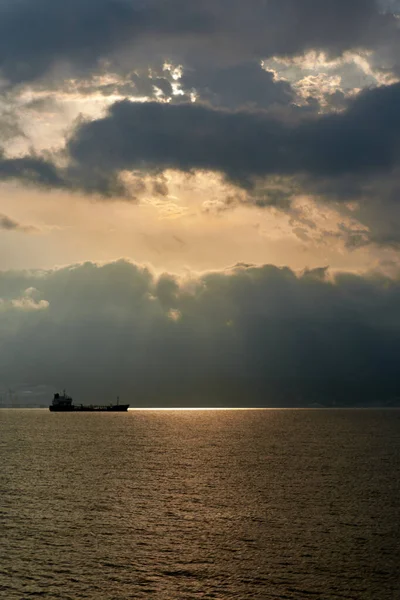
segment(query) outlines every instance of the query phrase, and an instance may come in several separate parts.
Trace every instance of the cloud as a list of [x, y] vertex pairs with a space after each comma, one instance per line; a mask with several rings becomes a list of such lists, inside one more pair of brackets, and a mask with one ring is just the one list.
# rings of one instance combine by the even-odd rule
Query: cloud
[[0, 15], [0, 66], [5, 77], [12, 83], [34, 80], [41, 77], [57, 64], [67, 62], [79, 71], [96, 69], [101, 60], [112, 59], [115, 52], [127, 46], [134, 46], [142, 37], [190, 35], [209, 31], [212, 16], [192, 5], [188, 8], [186, 3], [179, 0], [143, 2], [139, 0], [72, 0], [67, 3], [55, 3], [50, 0], [22, 0], [16, 3], [9, 0], [2, 3]]
[[55, 189], [77, 191], [83, 191], [88, 194], [99, 194], [105, 197], [128, 195], [123, 183], [118, 177], [118, 173], [106, 172], [94, 165], [83, 172], [81, 168], [73, 165], [67, 168], [55, 163], [59, 156], [48, 153], [40, 155], [33, 152], [23, 156], [7, 157], [0, 151], [0, 181], [18, 181], [25, 185], [48, 189]]
[[151, 102], [145, 103], [119, 102], [114, 104], [104, 118], [82, 124], [76, 129], [67, 145], [70, 157], [80, 167], [113, 171], [134, 169], [163, 170], [170, 168], [185, 171], [200, 169], [223, 172], [229, 179], [246, 185], [251, 178], [277, 174], [285, 175], [304, 174], [315, 176], [335, 176], [373, 172], [392, 169], [399, 162], [399, 147], [398, 140], [400, 125], [397, 107], [400, 100], [400, 84], [365, 91], [357, 96], [344, 113], [324, 115], [291, 123], [262, 111], [257, 112], [244, 110], [232, 112], [194, 104], [172, 105]]
[[46, 310], [49, 306], [49, 304], [46, 300], [40, 299], [40, 293], [35, 287], [30, 287], [20, 292], [22, 294], [16, 298], [0, 298], [0, 312], [9, 314], [12, 311], [19, 311], [26, 312]]
[[36, 227], [29, 225], [24, 225], [6, 215], [0, 213], [0, 230], [11, 231], [16, 231], [26, 233], [31, 233], [39, 231]]
[[51, 161], [43, 157], [33, 154], [20, 157], [7, 157], [0, 152], [0, 181], [14, 180], [18, 180], [26, 184], [29, 184], [46, 187], [62, 188], [67, 187], [57, 168]]
[[[389, 245], [399, 242], [398, 232], [400, 221], [397, 179], [400, 166], [400, 124], [397, 107], [400, 101], [400, 83], [362, 92], [348, 104], [347, 110], [339, 113], [290, 119], [262, 110], [248, 110], [230, 111], [197, 104], [174, 105], [151, 103], [142, 104], [126, 102], [115, 103], [104, 118], [82, 124], [73, 134], [67, 144], [67, 151], [83, 182], [89, 173], [100, 171], [107, 181], [107, 174], [116, 179], [121, 170], [159, 173], [171, 168], [188, 173], [198, 170], [221, 172], [230, 182], [248, 191], [250, 200], [257, 206], [273, 206], [286, 210], [290, 209], [293, 197], [306, 193], [324, 202], [336, 204], [339, 210], [348, 215], [347, 203], [356, 201], [359, 207], [350, 215], [362, 224], [364, 231], [361, 237], [358, 229], [354, 235], [347, 231], [341, 231], [348, 246], [354, 248], [366, 243]], [[281, 178], [279, 186], [272, 184], [276, 177]]]
[[294, 101], [294, 94], [290, 85], [286, 82], [274, 80], [274, 74], [263, 69], [259, 63], [253, 61], [232, 66], [217, 68], [207, 68], [185, 71], [180, 81], [182, 88], [196, 93], [200, 99], [209, 102], [214, 105], [230, 108], [237, 108], [249, 106], [265, 108], [274, 104], [287, 105]]
[[18, 117], [13, 109], [14, 108], [5, 108], [1, 111], [0, 120], [0, 142], [5, 143], [10, 140], [20, 137], [24, 138], [25, 135], [20, 125]]
[[43, 272], [3, 272], [0, 276], [0, 296], [3, 300], [0, 315], [0, 380], [4, 387], [9, 381], [69, 388], [79, 401], [108, 400], [117, 393], [134, 405], [148, 405], [292, 405], [313, 403], [380, 403], [400, 394], [396, 357], [400, 349], [400, 321], [399, 317], [400, 279], [376, 275], [329, 274], [326, 268], [311, 270], [297, 276], [291, 269], [271, 266], [240, 265], [225, 271], [207, 273], [182, 280], [169, 273], [158, 278], [146, 268], [122, 260], [101, 266], [89, 263]]
[[11, 305], [12, 309], [24, 311], [34, 311], [43, 310], [47, 309], [49, 305], [46, 300], [41, 300], [37, 302], [32, 298], [28, 294], [21, 297], [12, 300]]
[[[103, 117], [90, 121], [80, 121], [67, 140], [63, 153], [14, 157], [0, 156], [0, 180], [18, 179], [24, 183], [67, 190], [77, 190], [109, 197], [135, 197], [136, 192], [129, 189], [129, 172], [137, 182], [150, 173], [155, 179], [154, 193], [164, 195], [169, 192], [162, 175], [168, 169], [187, 173], [205, 171], [221, 173], [231, 183], [248, 192], [251, 200], [258, 206], [274, 206], [288, 210], [295, 195], [308, 194], [326, 202], [335, 203], [345, 212], [347, 203], [356, 201], [359, 207], [352, 215], [371, 230], [370, 241], [385, 244], [393, 240], [400, 218], [396, 207], [398, 194], [397, 178], [400, 167], [400, 123], [398, 109], [400, 98], [400, 83], [363, 91], [349, 102], [346, 110], [338, 113], [303, 116], [283, 114], [257, 109], [228, 110], [196, 103], [184, 104], [121, 102], [114, 103]], [[272, 183], [280, 179], [278, 187]]]
[[0, 7], [0, 67], [5, 77], [12, 83], [32, 81], [42, 77], [55, 67], [67, 63], [78, 72], [96, 69], [101, 62], [108, 61], [120, 66], [142, 61], [159, 61], [169, 56], [186, 64], [223, 63], [239, 57], [243, 60], [270, 56], [299, 54], [311, 48], [319, 48], [333, 54], [339, 54], [346, 49], [375, 46], [396, 36], [396, 21], [391, 13], [383, 14], [374, 0], [326, 0], [322, 4], [311, 0], [252, 0], [244, 4], [241, 0], [204, 0], [201, 4], [182, 0], [71, 0], [67, 4], [48, 0], [3, 0]]

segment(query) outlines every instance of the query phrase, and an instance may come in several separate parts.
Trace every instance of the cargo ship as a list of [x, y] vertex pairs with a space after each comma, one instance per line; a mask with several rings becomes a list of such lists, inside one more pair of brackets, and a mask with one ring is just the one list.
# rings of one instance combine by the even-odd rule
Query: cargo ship
[[77, 412], [81, 411], [88, 412], [94, 412], [107, 411], [120, 412], [127, 411], [129, 407], [129, 404], [120, 404], [118, 396], [116, 404], [102, 405], [74, 405], [72, 397], [68, 396], [64, 389], [63, 394], [55, 393], [51, 404], [48, 409], [53, 412]]

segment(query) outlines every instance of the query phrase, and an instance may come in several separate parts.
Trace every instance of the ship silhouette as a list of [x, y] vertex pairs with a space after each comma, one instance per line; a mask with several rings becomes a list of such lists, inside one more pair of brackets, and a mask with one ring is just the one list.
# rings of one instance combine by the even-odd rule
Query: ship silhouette
[[73, 403], [72, 397], [66, 394], [64, 389], [63, 394], [55, 393], [51, 404], [48, 409], [53, 412], [77, 412], [81, 411], [88, 412], [94, 412], [107, 411], [120, 412], [127, 411], [129, 404], [119, 404], [119, 397], [117, 397], [117, 404], [101, 405], [85, 405], [81, 404], [77, 405]]

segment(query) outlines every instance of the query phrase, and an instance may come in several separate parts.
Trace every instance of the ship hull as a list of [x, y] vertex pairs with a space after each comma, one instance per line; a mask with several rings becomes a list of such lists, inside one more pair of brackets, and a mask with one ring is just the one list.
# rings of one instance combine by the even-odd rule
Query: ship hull
[[49, 409], [52, 412], [124, 412], [128, 410], [129, 404], [124, 405], [120, 403], [119, 405], [99, 406], [82, 405], [60, 406], [50, 406]]

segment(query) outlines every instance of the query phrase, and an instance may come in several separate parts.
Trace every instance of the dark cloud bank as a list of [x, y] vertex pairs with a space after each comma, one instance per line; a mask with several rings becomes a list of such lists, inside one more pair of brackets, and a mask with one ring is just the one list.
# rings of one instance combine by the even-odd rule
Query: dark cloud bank
[[351, 174], [367, 176], [371, 172], [389, 171], [399, 164], [400, 154], [399, 134], [400, 130], [400, 83], [362, 93], [351, 104], [346, 112], [291, 122], [287, 122], [265, 112], [218, 110], [207, 106], [194, 104], [172, 105], [151, 102], [139, 103], [124, 101], [114, 104], [106, 117], [80, 125], [68, 142], [67, 149], [72, 161], [89, 172], [93, 169], [112, 172], [127, 169], [163, 170], [170, 168], [186, 171], [201, 169], [221, 172], [234, 182], [247, 187], [254, 178], [277, 174], [287, 175], [304, 174], [314, 177], [338, 177]]
[[57, 388], [67, 387], [80, 401], [107, 400], [116, 394], [139, 406], [254, 406], [361, 405], [398, 404], [400, 396], [397, 362], [400, 350], [400, 281], [376, 275], [360, 276], [340, 274], [332, 281], [324, 268], [310, 271], [298, 277], [290, 269], [271, 266], [258, 267], [239, 265], [229, 271], [209, 273], [181, 284], [170, 274], [155, 278], [148, 270], [123, 261], [100, 266], [90, 263], [48, 272], [5, 272], [0, 275], [0, 380], [4, 387], [24, 383], [33, 386], [44, 384]]
[[312, 178], [329, 179], [352, 176], [367, 178], [371, 175], [390, 172], [400, 164], [400, 120], [398, 108], [400, 97], [400, 83], [360, 93], [344, 113], [287, 121], [267, 112], [246, 110], [228, 111], [195, 104], [172, 105], [153, 102], [140, 103], [125, 101], [114, 103], [104, 118], [79, 124], [67, 142], [66, 151], [71, 165], [65, 169], [57, 168], [52, 162], [37, 156], [14, 158], [0, 157], [0, 177], [4, 179], [17, 178], [50, 187], [75, 187], [89, 188], [93, 178], [93, 191], [107, 194], [107, 178], [112, 181], [121, 170], [161, 171], [170, 168], [188, 172], [200, 169], [220, 172], [239, 185], [250, 188], [255, 179], [271, 175], [305, 175]]
[[92, 70], [103, 60], [111, 61], [114, 67], [133, 63], [126, 58], [132, 55], [134, 63], [162, 60], [169, 57], [185, 64], [196, 65], [233, 63], [244, 59], [263, 58], [274, 55], [295, 55], [316, 47], [337, 55], [349, 48], [374, 48], [396, 36], [396, 21], [390, 13], [383, 14], [380, 3], [373, 0], [326, 0], [319, 2], [312, 0], [249, 0], [204, 0], [200, 2], [181, 0], [72, 0], [56, 3], [52, 0], [3, 0], [0, 4], [0, 69], [11, 83], [36, 80], [58, 65], [67, 63], [79, 72]]

